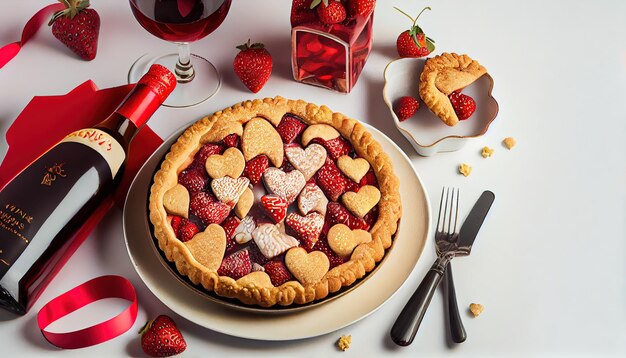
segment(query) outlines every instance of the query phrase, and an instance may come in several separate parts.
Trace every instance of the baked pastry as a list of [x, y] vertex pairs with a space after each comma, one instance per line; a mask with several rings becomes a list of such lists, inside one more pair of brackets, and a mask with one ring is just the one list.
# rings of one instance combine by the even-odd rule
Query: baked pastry
[[220, 296], [237, 299], [246, 304], [263, 306], [302, 304], [322, 299], [354, 283], [374, 269], [392, 243], [401, 214], [399, 184], [389, 158], [367, 130], [357, 121], [322, 106], [277, 97], [272, 99], [247, 101], [204, 118], [188, 128], [171, 148], [154, 179], [149, 202], [150, 218], [159, 247], [169, 261], [174, 262], [179, 273]]
[[424, 102], [430, 109], [434, 113], [448, 126], [454, 126], [460, 121], [448, 96], [453, 92], [462, 89], [475, 81], [487, 72], [485, 68], [467, 55], [460, 55], [453, 53], [443, 53], [443, 54], [427, 59], [423, 70], [420, 76], [419, 89], [420, 96]]

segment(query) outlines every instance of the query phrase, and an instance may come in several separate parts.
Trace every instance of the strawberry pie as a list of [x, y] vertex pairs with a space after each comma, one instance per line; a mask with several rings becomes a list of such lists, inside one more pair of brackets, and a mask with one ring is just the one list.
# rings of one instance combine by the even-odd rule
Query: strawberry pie
[[324, 106], [319, 107], [301, 100], [295, 101], [277, 97], [244, 102], [200, 120], [185, 131], [172, 146], [155, 177], [150, 196], [149, 211], [158, 245], [168, 260], [174, 262], [179, 273], [220, 296], [237, 299], [245, 304], [264, 307], [297, 305], [322, 300], [331, 294], [353, 285], [376, 267], [392, 243], [401, 214], [399, 184], [389, 158], [363, 125]]

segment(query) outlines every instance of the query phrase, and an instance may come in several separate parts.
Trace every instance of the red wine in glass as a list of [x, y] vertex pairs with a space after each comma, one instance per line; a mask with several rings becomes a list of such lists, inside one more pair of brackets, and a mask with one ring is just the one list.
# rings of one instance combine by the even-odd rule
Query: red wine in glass
[[143, 74], [151, 64], [158, 63], [170, 68], [176, 74], [179, 85], [163, 105], [175, 107], [185, 107], [197, 104], [213, 96], [219, 89], [221, 81], [215, 66], [202, 57], [190, 53], [189, 42], [200, 40], [214, 31], [222, 24], [230, 8], [232, 0], [129, 0], [133, 14], [141, 26], [153, 35], [161, 39], [176, 43], [178, 47], [178, 54], [160, 55], [146, 55], [139, 59], [133, 66], [129, 74], [129, 82], [133, 82]]

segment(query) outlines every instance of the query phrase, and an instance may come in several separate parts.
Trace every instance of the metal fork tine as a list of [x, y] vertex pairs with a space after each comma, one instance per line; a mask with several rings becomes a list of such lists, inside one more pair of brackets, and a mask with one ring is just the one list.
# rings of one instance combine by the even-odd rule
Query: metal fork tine
[[454, 227], [454, 231], [452, 232], [456, 233], [457, 231], [458, 209], [459, 211], [459, 199], [460, 193], [458, 188], [457, 187], [456, 206], [455, 214]]
[[445, 207], [444, 212], [444, 216], [443, 223], [442, 232], [445, 233], [447, 232], [446, 228], [446, 224], [447, 222], [449, 227], [449, 221], [450, 217], [448, 207], [450, 192], [450, 188], [447, 188], [446, 193]]
[[443, 208], [443, 202], [445, 190], [445, 186], [444, 188], [443, 186], [442, 191], [440, 202], [439, 212], [437, 222], [436, 232], [440, 232], [439, 228], [441, 224], [441, 215]]

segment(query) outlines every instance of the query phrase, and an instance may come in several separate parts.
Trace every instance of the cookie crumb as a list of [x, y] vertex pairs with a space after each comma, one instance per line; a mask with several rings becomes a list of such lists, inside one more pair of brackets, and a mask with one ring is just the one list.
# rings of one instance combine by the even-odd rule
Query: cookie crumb
[[342, 335], [339, 339], [337, 343], [338, 348], [342, 351], [346, 351], [350, 346], [351, 342], [351, 335]]
[[472, 167], [467, 164], [463, 163], [459, 166], [459, 173], [460, 173], [466, 177], [469, 176], [472, 170]]
[[484, 310], [484, 306], [480, 304], [476, 303], [471, 303], [469, 306], [469, 307], [470, 312], [475, 316], [473, 317], [478, 317]]
[[508, 137], [503, 140], [503, 143], [509, 150], [513, 148], [516, 144], [516, 140], [512, 137]]
[[487, 146], [486, 146], [482, 148], [482, 150], [481, 154], [483, 158], [486, 158], [491, 157], [494, 152], [494, 149]]

